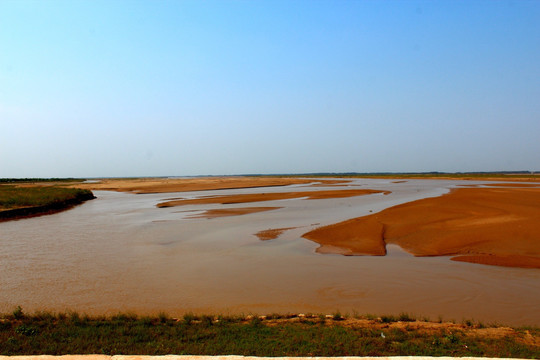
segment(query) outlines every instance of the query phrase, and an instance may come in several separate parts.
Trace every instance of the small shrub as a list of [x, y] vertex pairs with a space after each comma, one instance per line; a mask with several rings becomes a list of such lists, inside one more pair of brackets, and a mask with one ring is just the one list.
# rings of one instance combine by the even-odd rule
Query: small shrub
[[381, 321], [384, 323], [388, 323], [395, 322], [397, 321], [396, 317], [391, 315], [382, 315], [381, 317]]
[[343, 320], [343, 318], [340, 312], [338, 311], [334, 313], [332, 318], [333, 320], [338, 321]]
[[237, 315], [236, 317], [234, 316], [229, 315], [225, 316], [223, 315], [219, 315], [217, 319], [218, 321], [218, 323], [223, 324], [236, 323], [240, 321], [240, 319]]
[[205, 327], [209, 327], [213, 325], [213, 320], [214, 320], [213, 316], [207, 315], [203, 315], [201, 319], [201, 325]]
[[183, 315], [183, 322], [187, 325], [193, 324], [191, 323], [198, 318], [192, 313], [190, 312]]
[[75, 324], [79, 324], [81, 323], [81, 319], [80, 315], [76, 312], [71, 312], [68, 314], [69, 320], [70, 322]]
[[139, 324], [144, 325], [142, 326], [148, 327], [152, 325], [153, 325], [152, 318], [148, 316], [145, 316], [138, 319]]
[[17, 307], [12, 313], [13, 317], [18, 320], [23, 319], [25, 316], [21, 307], [22, 306], [17, 306]]
[[158, 314], [158, 318], [161, 323], [165, 323], [169, 320], [169, 316], [164, 312], [159, 312]]
[[368, 320], [376, 320], [377, 318], [378, 317], [372, 314], [367, 314], [363, 316], [365, 317], [364, 318]]
[[53, 313], [45, 311], [38, 311], [31, 316], [31, 319], [34, 321], [51, 321], [55, 319], [56, 317]]
[[32, 326], [28, 326], [28, 325], [23, 324], [19, 326], [15, 329], [16, 334], [17, 333], [26, 336], [33, 336], [38, 334], [39, 332], [37, 328]]
[[453, 344], [458, 343], [459, 341], [459, 337], [452, 333], [449, 334], [445, 336], [445, 338], [447, 341]]
[[400, 313], [398, 319], [399, 321], [406, 322], [411, 322], [415, 321], [415, 318], [411, 317], [408, 313]]
[[110, 318], [113, 320], [120, 322], [131, 322], [137, 320], [137, 315], [133, 313], [120, 313]]
[[486, 327], [485, 324], [479, 321], [480, 322], [477, 322], [476, 326], [479, 328], [484, 328]]
[[261, 320], [258, 316], [254, 316], [250, 321], [250, 325], [255, 326], [253, 327], [258, 327], [262, 325], [262, 321]]

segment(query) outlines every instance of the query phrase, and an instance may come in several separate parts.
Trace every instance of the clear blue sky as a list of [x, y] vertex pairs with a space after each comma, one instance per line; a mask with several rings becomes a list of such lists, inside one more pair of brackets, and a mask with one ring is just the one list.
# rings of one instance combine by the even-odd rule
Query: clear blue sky
[[0, 0], [0, 177], [76, 177], [324, 172], [540, 170], [540, 1], [347, 1], [341, 0], [195, 1], [22, 1]]

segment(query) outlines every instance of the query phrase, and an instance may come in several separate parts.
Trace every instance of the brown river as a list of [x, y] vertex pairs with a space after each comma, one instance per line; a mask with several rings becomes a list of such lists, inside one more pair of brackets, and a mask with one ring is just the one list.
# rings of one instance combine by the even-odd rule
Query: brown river
[[[300, 236], [317, 227], [372, 213], [402, 203], [443, 194], [459, 184], [476, 184], [470, 181], [412, 180], [396, 183], [390, 180], [359, 179], [341, 188], [390, 190], [390, 195], [374, 194], [348, 198], [311, 200], [294, 199], [235, 205], [191, 205], [158, 209], [155, 205], [169, 198], [268, 192], [313, 191], [319, 187], [296, 185], [281, 187], [158, 194], [133, 194], [104, 191], [93, 191], [97, 198], [67, 211], [51, 215], [0, 223], [0, 312], [10, 312], [18, 305], [24, 310], [77, 311], [90, 314], [113, 314], [119, 312], [135, 312], [141, 314], [155, 314], [161, 311], [173, 316], [187, 312], [237, 314], [300, 313], [397, 314], [401, 312], [438, 319], [455, 320], [472, 319], [488, 323], [495, 322], [511, 325], [540, 325], [540, 270], [500, 267], [449, 261], [449, 257], [415, 257], [390, 244], [387, 257], [347, 256], [316, 253], [317, 244]], [[275, 210], [244, 215], [208, 219], [191, 217], [209, 209], [244, 206], [281, 207]], [[292, 228], [273, 240], [261, 241], [253, 234], [269, 228]]]

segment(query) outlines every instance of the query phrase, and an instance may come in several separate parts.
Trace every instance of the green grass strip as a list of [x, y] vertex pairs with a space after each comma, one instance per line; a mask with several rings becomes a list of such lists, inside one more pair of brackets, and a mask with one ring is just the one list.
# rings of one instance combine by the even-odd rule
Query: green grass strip
[[52, 186], [20, 187], [9, 185], [0, 185], [0, 209], [8, 209], [24, 207], [45, 206], [53, 204], [62, 203], [68, 201], [80, 199], [85, 199], [92, 194], [90, 190], [72, 188], [68, 188]]
[[189, 314], [177, 320], [163, 315], [155, 317], [140, 317], [132, 315], [121, 315], [110, 317], [96, 317], [82, 316], [76, 313], [67, 314], [37, 313], [31, 316], [24, 315], [19, 308], [13, 314], [4, 316], [0, 321], [0, 355], [37, 355], [41, 354], [58, 355], [68, 354], [147, 355], [183, 354], [200, 355], [293, 356], [433, 356], [540, 358], [540, 348], [537, 342], [540, 336], [540, 330], [536, 328], [505, 329], [504, 336], [489, 336], [490, 331], [498, 331], [476, 325], [444, 326], [415, 326], [413, 322], [401, 323], [396, 327], [380, 318], [356, 323], [321, 317], [312, 317], [276, 320], [277, 316], [264, 318], [255, 317], [197, 316]]

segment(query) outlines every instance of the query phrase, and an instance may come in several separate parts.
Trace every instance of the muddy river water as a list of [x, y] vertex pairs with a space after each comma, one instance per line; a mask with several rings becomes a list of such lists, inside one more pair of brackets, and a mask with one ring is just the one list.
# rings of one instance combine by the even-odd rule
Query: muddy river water
[[[383, 257], [316, 254], [317, 244], [300, 236], [317, 227], [372, 213], [397, 204], [427, 197], [438, 196], [461, 184], [476, 184], [470, 181], [416, 180], [405, 181], [358, 179], [346, 185], [343, 189], [371, 189], [392, 191], [389, 195], [375, 194], [347, 198], [314, 200], [296, 199], [234, 205], [192, 205], [157, 209], [156, 204], [170, 198], [234, 194], [318, 190], [317, 186], [294, 185], [282, 187], [157, 194], [133, 194], [94, 190], [97, 199], [58, 214], [0, 223], [0, 312], [9, 312], [19, 305], [26, 311], [42, 310], [63, 311], [72, 310], [92, 314], [111, 314], [130, 311], [145, 314], [154, 314], [163, 311], [173, 316], [190, 311], [198, 313], [322, 313], [397, 314], [401, 312], [429, 317], [460, 321], [466, 319], [515, 325], [540, 325], [540, 270], [500, 267], [449, 261], [449, 257], [413, 257], [392, 244], [388, 248], [388, 255]], [[244, 215], [208, 219], [191, 217], [205, 210], [241, 206], [281, 207], [280, 209]], [[253, 234], [269, 228], [292, 228], [273, 240], [261, 241]]]

